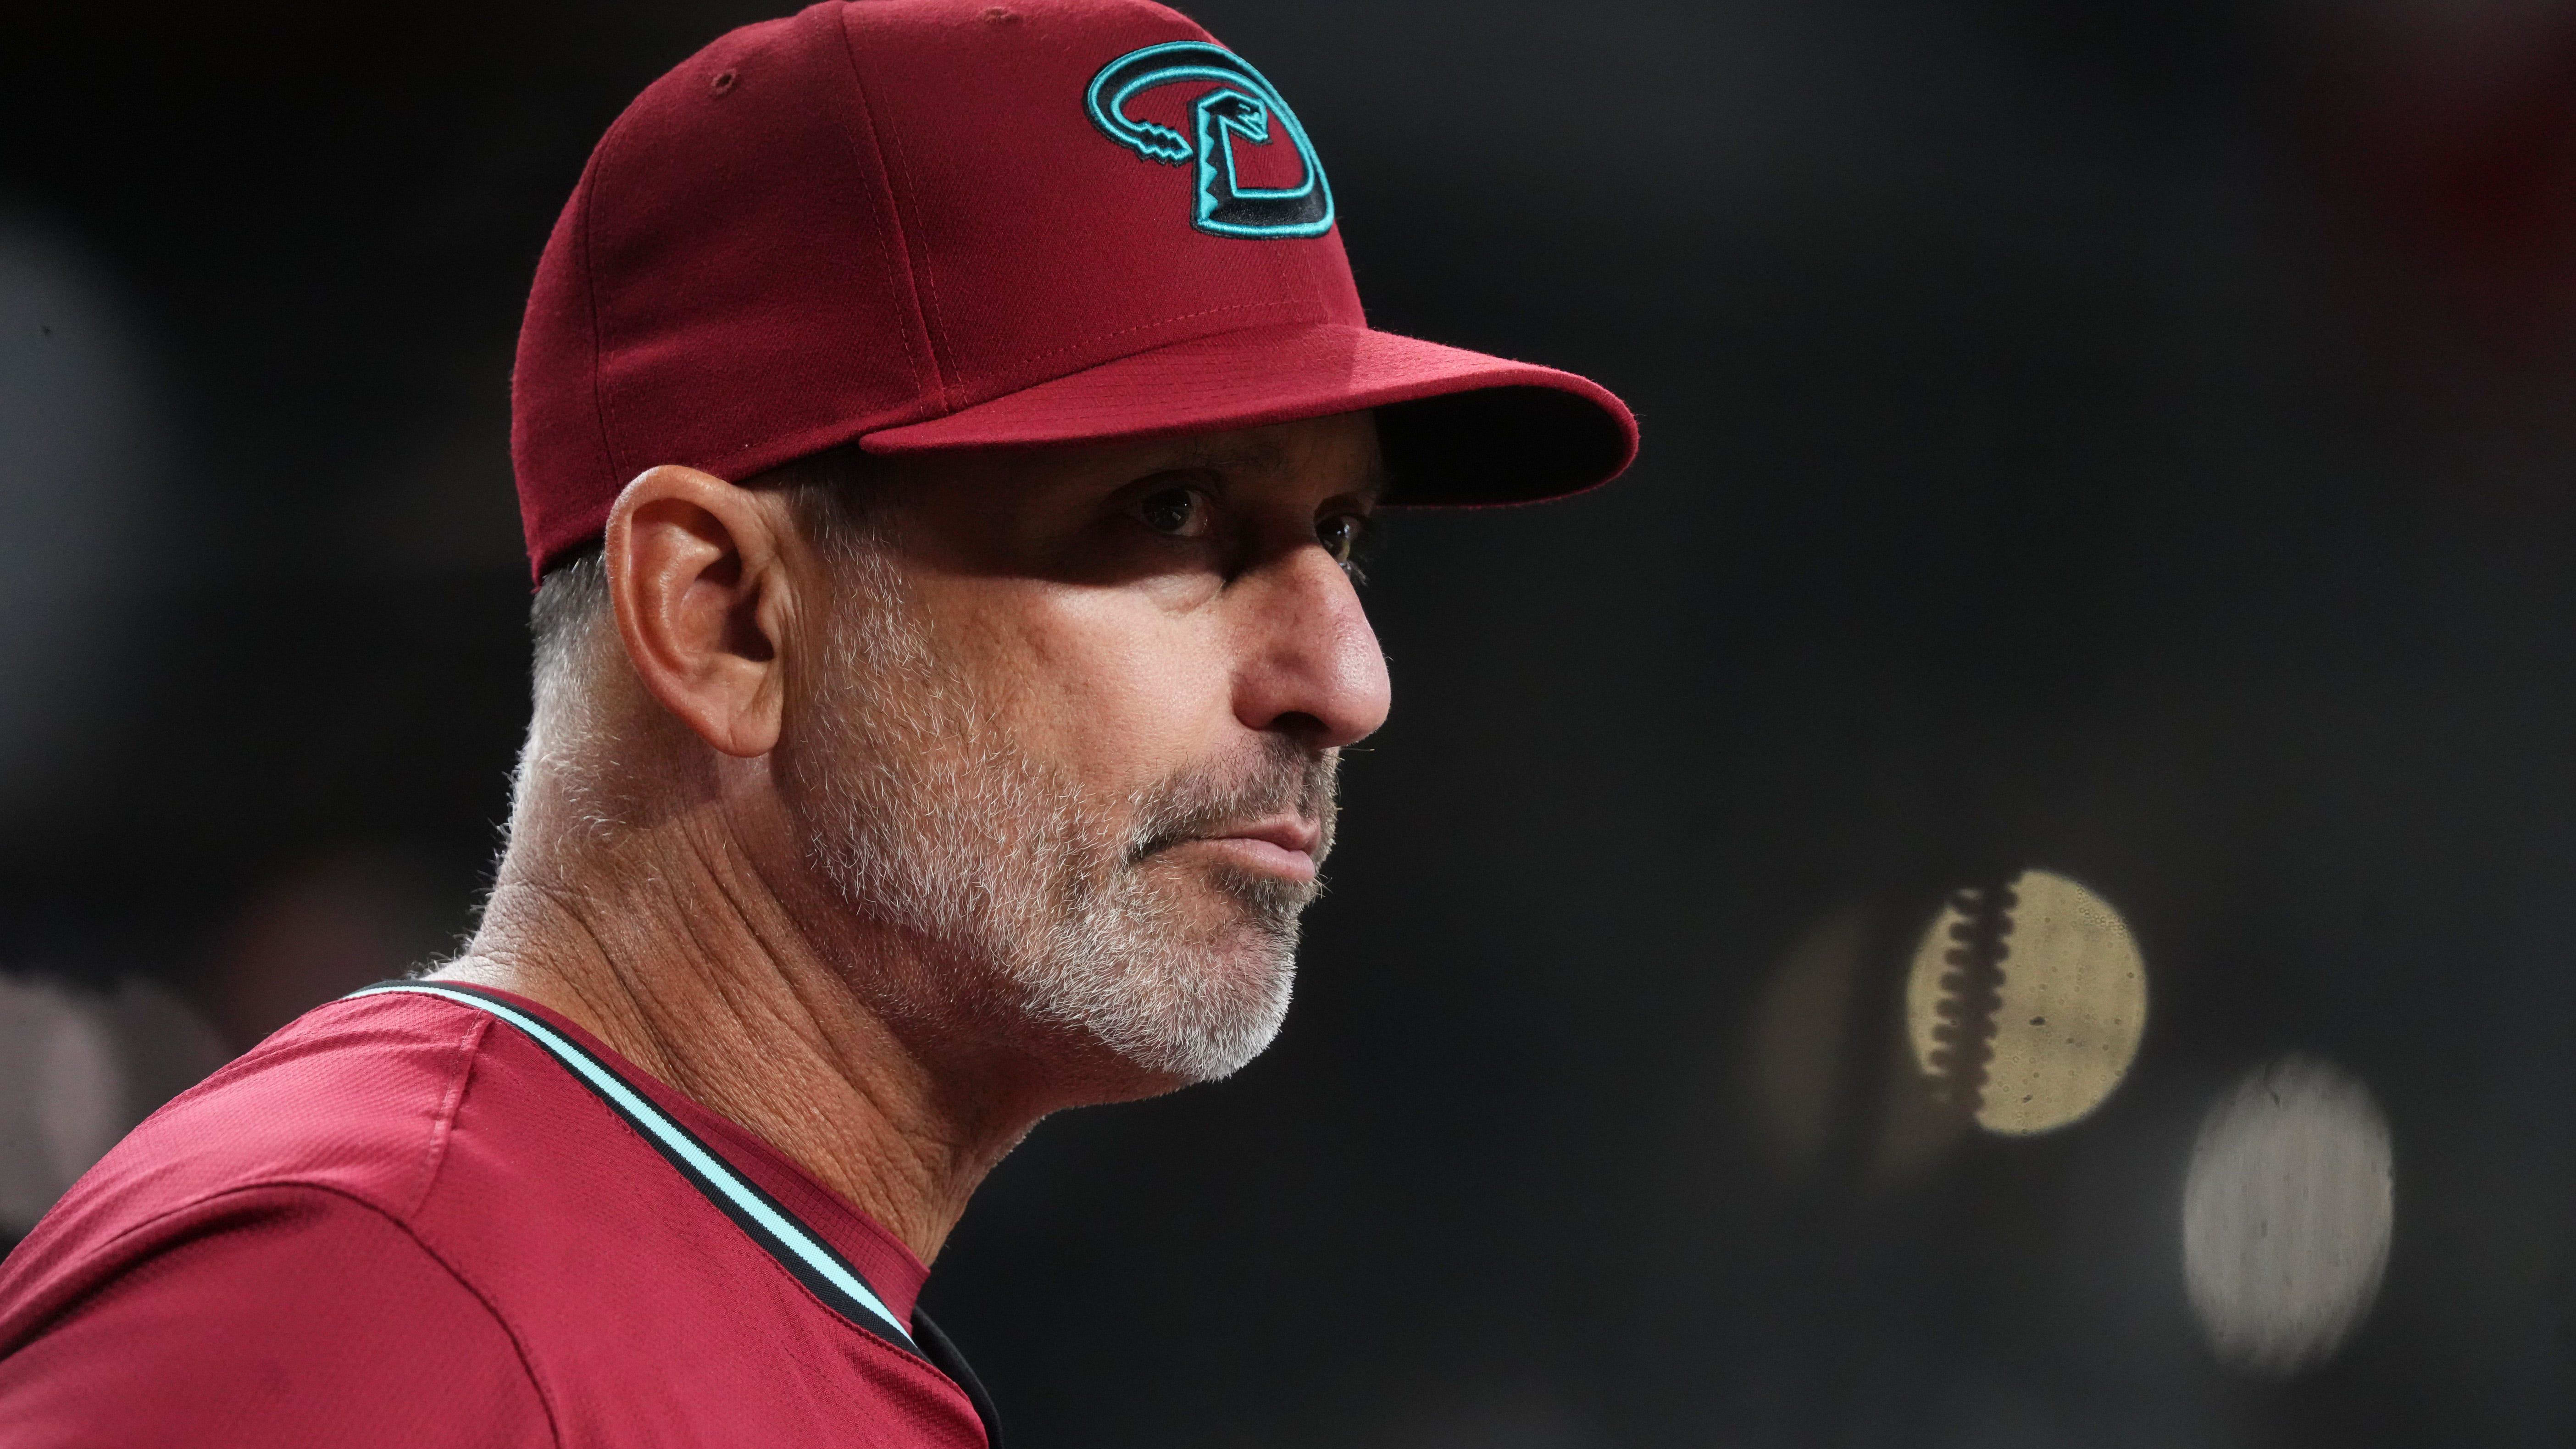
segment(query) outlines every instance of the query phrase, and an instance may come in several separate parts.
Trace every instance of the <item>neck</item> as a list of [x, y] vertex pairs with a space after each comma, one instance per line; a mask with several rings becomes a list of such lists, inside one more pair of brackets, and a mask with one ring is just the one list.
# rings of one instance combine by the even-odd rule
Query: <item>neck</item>
[[464, 956], [431, 976], [508, 990], [554, 1009], [678, 1091], [755, 1133], [894, 1233], [925, 1264], [933, 1260], [982, 1179], [1043, 1112], [999, 1088], [1010, 1074], [935, 1061], [852, 988], [853, 980], [917, 977], [908, 943], [877, 933], [822, 949], [787, 906], [710, 807], [674, 816], [600, 849], [578, 867], [537, 872], [505, 862], [480, 930]]

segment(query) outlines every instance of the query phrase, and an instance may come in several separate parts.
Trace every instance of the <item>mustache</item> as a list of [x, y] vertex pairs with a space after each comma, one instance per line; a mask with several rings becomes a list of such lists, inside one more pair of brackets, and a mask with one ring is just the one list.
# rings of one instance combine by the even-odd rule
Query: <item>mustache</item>
[[1313, 857], [1319, 866], [1332, 847], [1336, 829], [1339, 750], [1313, 749], [1274, 735], [1265, 739], [1259, 753], [1227, 766], [1191, 769], [1147, 791], [1140, 802], [1126, 855], [1130, 866], [1164, 849], [1276, 815], [1292, 813], [1317, 825], [1320, 837]]

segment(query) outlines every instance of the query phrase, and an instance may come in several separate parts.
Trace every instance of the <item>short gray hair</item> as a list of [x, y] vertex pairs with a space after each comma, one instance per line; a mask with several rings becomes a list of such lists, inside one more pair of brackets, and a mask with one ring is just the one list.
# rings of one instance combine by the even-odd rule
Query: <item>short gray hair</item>
[[[583, 649], [609, 617], [608, 582], [601, 543], [595, 540], [547, 569], [536, 591], [530, 610], [534, 683], [541, 706], [552, 688], [569, 680], [584, 662]], [[825, 544], [842, 541], [869, 522], [874, 491], [868, 485], [884, 466], [851, 444], [802, 457], [743, 481], [744, 488], [786, 490], [797, 522], [814, 541]]]

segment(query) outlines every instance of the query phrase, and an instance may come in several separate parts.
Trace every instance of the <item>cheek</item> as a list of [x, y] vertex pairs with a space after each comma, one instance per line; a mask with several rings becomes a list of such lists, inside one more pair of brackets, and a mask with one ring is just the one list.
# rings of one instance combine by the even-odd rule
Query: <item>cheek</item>
[[982, 671], [997, 682], [1015, 731], [1031, 750], [1072, 773], [1094, 794], [1120, 794], [1155, 783], [1219, 751], [1232, 718], [1231, 671], [1222, 630], [1208, 611], [1174, 613], [1131, 590], [1038, 586], [1009, 615], [991, 620]]

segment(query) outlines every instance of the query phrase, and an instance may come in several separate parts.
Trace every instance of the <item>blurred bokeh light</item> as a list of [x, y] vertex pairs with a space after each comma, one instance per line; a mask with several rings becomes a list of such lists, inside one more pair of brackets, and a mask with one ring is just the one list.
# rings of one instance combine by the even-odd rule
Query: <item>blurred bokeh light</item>
[[2293, 1054], [2254, 1070], [2212, 1107], [2191, 1156], [2182, 1192], [2182, 1259], [2189, 1296], [2217, 1355], [2232, 1367], [2277, 1376], [2308, 1367], [2332, 1355], [2367, 1316], [2379, 1289], [2394, 1230], [2394, 1165], [2389, 1128], [2365, 1085], [2328, 1062]]
[[1916, 1068], [1894, 1024], [1901, 982], [1888, 968], [1883, 904], [1849, 906], [1818, 921], [1772, 968], [1750, 1018], [1753, 1030], [1741, 1058], [1753, 1123], [1781, 1175], [1790, 1182], [1811, 1181], [1819, 1171], [1849, 1173], [1861, 1186], [1882, 1187], [1906, 1182], [1931, 1165], [1972, 1119], [1936, 1090]]
[[1954, 892], [1917, 947], [1906, 982], [1906, 1019], [1916, 1060], [1924, 1074], [1988, 1130], [2013, 1136], [2047, 1132], [2079, 1120], [2097, 1108], [2127, 1074], [2146, 1026], [2146, 965], [2118, 911], [2085, 887], [2052, 872], [2030, 869], [2005, 882]]

